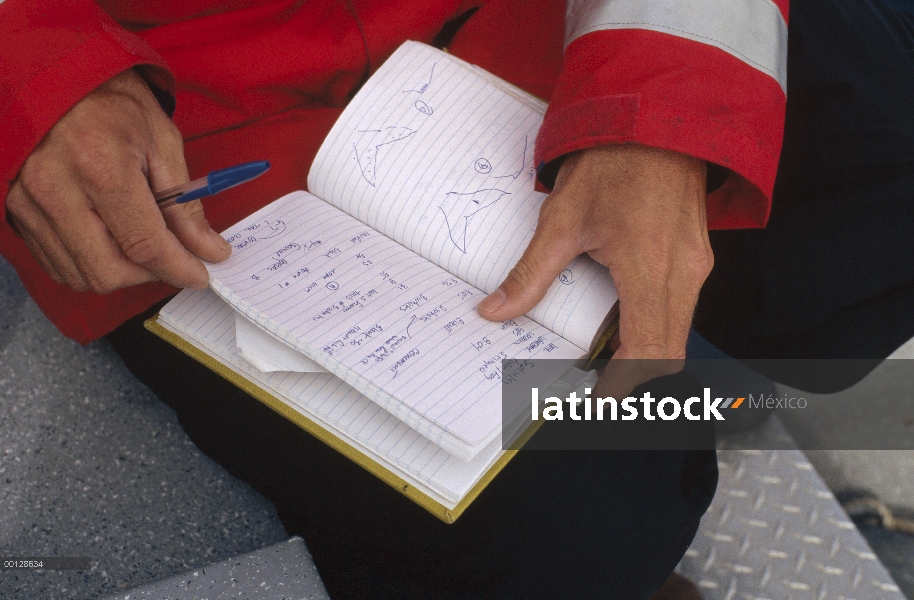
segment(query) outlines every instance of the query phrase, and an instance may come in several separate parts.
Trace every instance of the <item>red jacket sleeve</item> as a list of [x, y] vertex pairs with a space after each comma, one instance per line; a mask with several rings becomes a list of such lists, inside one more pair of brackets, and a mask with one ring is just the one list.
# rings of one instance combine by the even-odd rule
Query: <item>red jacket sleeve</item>
[[56, 122], [77, 102], [100, 84], [134, 65], [147, 64], [163, 68], [153, 75], [160, 86], [171, 87], [164, 63], [157, 53], [137, 37], [122, 29], [93, 0], [7, 0], [0, 4], [0, 131], [4, 132], [0, 144], [0, 199], [5, 199], [11, 182], [32, 150]]
[[786, 96], [787, 0], [700, 0], [683, 4], [654, 0], [567, 0], [564, 64], [537, 140], [535, 157], [544, 185], [555, 172], [553, 161], [570, 152], [603, 143], [635, 143], [682, 152], [720, 165], [730, 170], [726, 183], [708, 197], [709, 228], [762, 227], [767, 221], [781, 144]]
[[[136, 65], [151, 65], [144, 74], [160, 87], [170, 89], [172, 85], [163, 60], [145, 43], [119, 26], [91, 0], [8, 0], [0, 3], [0, 132], [0, 201], [4, 204], [11, 185], [28, 156], [55, 123], [77, 102], [100, 84], [121, 72]], [[84, 343], [99, 336], [98, 328], [76, 317], [83, 313], [73, 309], [72, 303], [90, 302], [88, 294], [68, 294], [42, 271], [4, 218], [0, 218], [0, 251], [16, 269], [26, 287], [42, 308], [66, 335]], [[133, 301], [113, 294], [104, 298], [113, 304]]]

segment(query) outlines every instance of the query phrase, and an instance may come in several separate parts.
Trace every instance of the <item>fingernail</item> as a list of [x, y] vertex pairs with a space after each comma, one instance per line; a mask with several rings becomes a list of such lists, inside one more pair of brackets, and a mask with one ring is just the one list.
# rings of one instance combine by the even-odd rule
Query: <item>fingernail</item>
[[231, 248], [231, 245], [219, 234], [214, 230], [210, 227], [210, 232], [219, 245], [222, 250], [227, 250]]
[[498, 289], [481, 301], [478, 306], [478, 309], [487, 312], [495, 312], [504, 304], [507, 298], [506, 294], [500, 287]]

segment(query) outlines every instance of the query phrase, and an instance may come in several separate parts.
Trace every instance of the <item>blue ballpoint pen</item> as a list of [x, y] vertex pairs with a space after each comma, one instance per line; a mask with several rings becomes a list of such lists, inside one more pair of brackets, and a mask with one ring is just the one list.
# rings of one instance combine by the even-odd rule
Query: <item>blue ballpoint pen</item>
[[154, 197], [159, 207], [164, 208], [177, 204], [183, 203], [209, 196], [249, 181], [261, 175], [270, 168], [270, 163], [266, 161], [254, 161], [211, 172], [206, 176], [176, 187], [155, 193]]

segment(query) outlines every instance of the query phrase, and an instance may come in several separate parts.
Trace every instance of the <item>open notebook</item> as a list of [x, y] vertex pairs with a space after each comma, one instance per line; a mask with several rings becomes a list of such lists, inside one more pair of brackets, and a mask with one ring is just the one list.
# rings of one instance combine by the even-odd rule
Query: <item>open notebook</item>
[[[453, 523], [506, 464], [516, 451], [503, 451], [497, 438], [468, 462], [453, 456], [333, 375], [325, 372], [262, 371], [241, 357], [235, 336], [237, 312], [211, 290], [185, 290], [165, 306], [156, 317], [145, 324], [148, 328], [366, 469], [443, 521]], [[583, 396], [583, 388], [595, 384], [596, 374], [573, 371], [552, 383], [545, 396], [566, 397], [573, 389]]]
[[[585, 358], [605, 329], [617, 297], [606, 269], [583, 255], [565, 270], [536, 309], [526, 316], [503, 323], [487, 322], [474, 309], [480, 300], [497, 287], [520, 257], [532, 235], [544, 194], [534, 191], [533, 143], [545, 109], [540, 101], [465, 62], [422, 44], [407, 42], [373, 75], [339, 118], [317, 155], [307, 182], [312, 193], [296, 192], [279, 199], [223, 233], [235, 249], [227, 261], [209, 266], [212, 289], [226, 305], [282, 344], [333, 374], [309, 375], [323, 387], [308, 387], [310, 394], [341, 393], [359, 393], [366, 403], [451, 460], [460, 461], [470, 480], [478, 480], [500, 457], [502, 359]], [[169, 307], [160, 320], [200, 347], [215, 349]], [[430, 491], [446, 502], [469, 492], [465, 482], [448, 489], [426, 482]], [[419, 482], [412, 460], [406, 470]]]

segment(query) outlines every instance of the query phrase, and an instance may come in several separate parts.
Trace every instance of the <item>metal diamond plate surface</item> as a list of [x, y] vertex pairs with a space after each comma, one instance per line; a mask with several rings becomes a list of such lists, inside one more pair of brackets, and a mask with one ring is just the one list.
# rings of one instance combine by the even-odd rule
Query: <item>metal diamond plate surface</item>
[[731, 437], [721, 443], [719, 453], [720, 480], [715, 498], [677, 571], [696, 583], [706, 600], [906, 600], [902, 593], [801, 450], [789, 447], [790, 436], [775, 417], [752, 434], [753, 447], [758, 448], [759, 437], [771, 440], [778, 450], [751, 450], [741, 446], [740, 439]]

